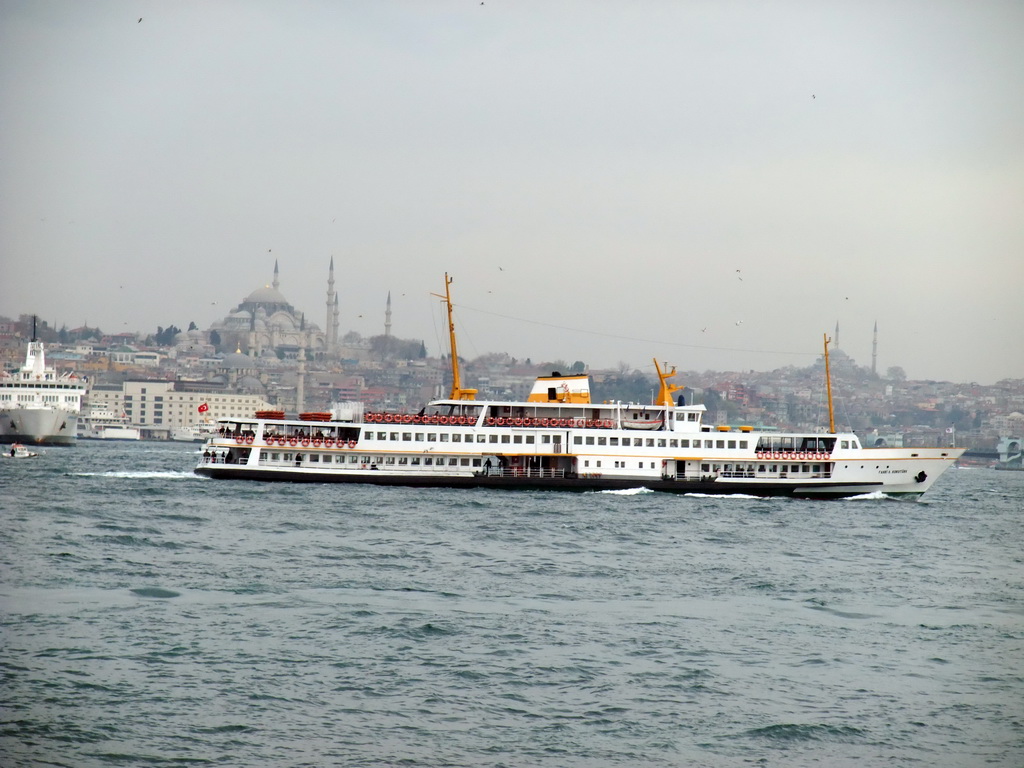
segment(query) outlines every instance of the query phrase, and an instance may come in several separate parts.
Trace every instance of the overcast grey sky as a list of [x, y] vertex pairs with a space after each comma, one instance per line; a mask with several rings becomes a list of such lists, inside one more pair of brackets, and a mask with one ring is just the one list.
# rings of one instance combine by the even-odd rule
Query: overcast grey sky
[[462, 355], [502, 350], [521, 358], [583, 360], [592, 366], [647, 365], [654, 355], [684, 369], [761, 370], [813, 361], [824, 333], [840, 322], [840, 348], [870, 366], [872, 324], [879, 322], [879, 369], [901, 364], [910, 377], [983, 382], [1024, 375], [1024, 2], [661, 2], [418, 0], [414, 2], [69, 2], [0, 0], [0, 314], [37, 313], [54, 323], [98, 325], [108, 333], [195, 322], [205, 328], [270, 279], [275, 258], [280, 261], [282, 293], [323, 328], [327, 266], [334, 255], [342, 306], [341, 329], [382, 333], [385, 296], [393, 292], [393, 333], [439, 347], [437, 301], [445, 270], [453, 274]]

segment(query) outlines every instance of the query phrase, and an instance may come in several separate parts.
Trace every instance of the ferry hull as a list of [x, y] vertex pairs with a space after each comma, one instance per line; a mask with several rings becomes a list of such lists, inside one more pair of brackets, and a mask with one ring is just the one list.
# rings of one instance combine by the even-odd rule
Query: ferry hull
[[479, 488], [501, 490], [592, 492], [644, 488], [653, 491], [680, 494], [721, 495], [748, 495], [760, 497], [786, 497], [816, 499], [836, 499], [878, 492], [890, 495], [921, 496], [923, 489], [895, 489], [876, 482], [851, 483], [847, 482], [826, 483], [810, 486], [806, 484], [750, 483], [738, 484], [712, 480], [657, 480], [634, 478], [555, 476], [436, 475], [404, 475], [372, 471], [324, 473], [299, 469], [261, 469], [239, 465], [205, 464], [194, 469], [196, 474], [214, 479], [226, 479], [271, 482], [340, 483], [422, 488]]
[[13, 408], [0, 411], [0, 443], [20, 443], [42, 445], [71, 446], [76, 444], [76, 437], [78, 414], [61, 409], [41, 408]]

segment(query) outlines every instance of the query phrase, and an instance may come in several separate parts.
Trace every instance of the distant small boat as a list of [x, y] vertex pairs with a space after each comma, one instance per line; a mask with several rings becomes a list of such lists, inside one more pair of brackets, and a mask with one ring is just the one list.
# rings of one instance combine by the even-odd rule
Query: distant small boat
[[191, 425], [173, 428], [170, 433], [170, 440], [180, 442], [204, 442], [211, 438], [216, 437], [219, 433], [219, 427], [215, 422], [209, 421], [195, 423]]
[[101, 405], [93, 405], [81, 415], [78, 425], [78, 439], [121, 440], [139, 440], [141, 436], [140, 430], [132, 426], [126, 415], [117, 416], [109, 407]]
[[39, 453], [31, 451], [21, 444], [17, 443], [11, 445], [10, 449], [3, 452], [3, 458], [31, 458], [39, 456]]

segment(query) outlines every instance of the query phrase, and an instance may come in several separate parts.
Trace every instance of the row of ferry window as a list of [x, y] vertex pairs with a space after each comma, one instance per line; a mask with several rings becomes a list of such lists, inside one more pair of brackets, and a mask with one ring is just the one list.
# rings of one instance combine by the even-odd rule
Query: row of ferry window
[[481, 458], [433, 456], [360, 456], [352, 454], [346, 455], [342, 454], [334, 455], [313, 453], [307, 454], [299, 454], [270, 452], [269, 461], [302, 462], [327, 464], [378, 465], [439, 466], [450, 466], [483, 467]]
[[[586, 445], [634, 447], [729, 449], [748, 449], [748, 440], [722, 439], [714, 440], [625, 437], [585, 436], [578, 435], [573, 438], [574, 445]], [[367, 432], [366, 438], [387, 441], [463, 442], [462, 433], [435, 433], [389, 432]], [[476, 434], [475, 443], [535, 444], [535, 436], [531, 434], [515, 434], [491, 435]], [[561, 443], [561, 435], [541, 434], [541, 444]], [[465, 435], [465, 442], [474, 442], [474, 435]]]
[[748, 440], [717, 440], [650, 438], [624, 438], [600, 436], [596, 437], [592, 436], [574, 436], [574, 444], [579, 445], [619, 446], [673, 448], [701, 448], [710, 449], [715, 448], [744, 449], [748, 447]]
[[[34, 393], [22, 394], [18, 393], [15, 401], [22, 403], [31, 403], [36, 401], [36, 396]], [[55, 395], [43, 394], [41, 400], [46, 403], [61, 403], [61, 395]], [[70, 404], [75, 404], [79, 402], [79, 397], [75, 395], [63, 395], [63, 402]], [[13, 402], [15, 399], [14, 395], [8, 393], [0, 394], [0, 402]]]
[[[464, 436], [460, 433], [446, 433], [376, 432], [376, 439], [382, 441], [404, 441], [451, 442], [456, 443], [461, 442], [474, 443], [474, 437], [472, 434]], [[523, 435], [519, 434], [513, 435], [504, 434], [499, 436], [495, 434], [488, 435], [478, 434], [475, 437], [475, 443], [494, 443], [535, 444], [535, 435], [531, 434]], [[541, 438], [541, 443], [561, 442], [561, 435], [555, 435], [543, 434]], [[369, 439], [374, 439], [374, 432], [368, 432], [365, 436]]]

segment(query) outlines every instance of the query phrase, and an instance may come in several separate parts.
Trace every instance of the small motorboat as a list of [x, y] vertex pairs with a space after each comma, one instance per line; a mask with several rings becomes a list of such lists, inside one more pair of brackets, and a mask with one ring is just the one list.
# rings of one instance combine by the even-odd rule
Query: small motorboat
[[39, 456], [39, 453], [28, 450], [23, 444], [15, 443], [11, 445], [9, 450], [4, 451], [2, 455], [6, 458], [31, 458]]

